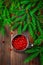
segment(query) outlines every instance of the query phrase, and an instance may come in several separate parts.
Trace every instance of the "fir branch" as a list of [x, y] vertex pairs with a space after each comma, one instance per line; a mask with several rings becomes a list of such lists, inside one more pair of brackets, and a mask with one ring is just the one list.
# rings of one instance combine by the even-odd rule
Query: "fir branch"
[[25, 53], [29, 53], [27, 54], [31, 53], [34, 53], [39, 51], [38, 47], [37, 46], [32, 48], [31, 48], [25, 51]]
[[39, 52], [37, 52], [31, 55], [27, 58], [24, 60], [24, 63], [28, 62], [32, 60], [36, 57], [38, 56]]

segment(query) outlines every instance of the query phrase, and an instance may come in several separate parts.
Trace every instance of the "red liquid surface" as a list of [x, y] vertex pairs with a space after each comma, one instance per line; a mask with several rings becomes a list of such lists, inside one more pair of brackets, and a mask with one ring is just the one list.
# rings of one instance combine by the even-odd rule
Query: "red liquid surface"
[[24, 50], [25, 49], [27, 45], [27, 41], [26, 37], [22, 35], [20, 35], [16, 36], [14, 39], [13, 37], [12, 43], [13, 47], [17, 50]]

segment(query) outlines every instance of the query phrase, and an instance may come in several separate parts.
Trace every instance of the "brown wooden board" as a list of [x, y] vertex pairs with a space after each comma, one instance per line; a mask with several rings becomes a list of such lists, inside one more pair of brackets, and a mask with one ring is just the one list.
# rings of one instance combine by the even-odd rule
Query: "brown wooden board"
[[[0, 65], [39, 65], [39, 60], [40, 59], [36, 58], [30, 62], [26, 63], [24, 63], [24, 59], [26, 59], [26, 57], [30, 56], [28, 54], [15, 52], [12, 46], [11, 41], [11, 39], [12, 37], [6, 35], [3, 37], [0, 33]], [[17, 30], [15, 30], [13, 35], [17, 34]], [[3, 38], [5, 41], [5, 43], [2, 43]], [[9, 50], [12, 49], [13, 49], [13, 50]]]

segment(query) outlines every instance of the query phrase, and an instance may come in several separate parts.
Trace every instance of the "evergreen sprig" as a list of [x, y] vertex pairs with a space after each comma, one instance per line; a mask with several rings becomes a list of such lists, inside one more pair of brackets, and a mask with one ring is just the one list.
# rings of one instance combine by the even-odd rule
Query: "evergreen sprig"
[[30, 49], [25, 51], [25, 53], [31, 54], [29, 56], [29, 57], [24, 60], [25, 63], [29, 61], [30, 61], [35, 58], [39, 55], [40, 59], [40, 64], [43, 65], [43, 46], [36, 46]]

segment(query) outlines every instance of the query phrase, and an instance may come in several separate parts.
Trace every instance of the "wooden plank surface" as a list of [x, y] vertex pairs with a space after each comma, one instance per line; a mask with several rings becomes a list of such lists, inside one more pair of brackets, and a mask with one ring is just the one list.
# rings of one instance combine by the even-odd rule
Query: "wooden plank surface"
[[[0, 65], [11, 65], [11, 61], [10, 60], [11, 60], [10, 54], [11, 54], [9, 48], [10, 48], [10, 37], [5, 36], [4, 37], [0, 35]], [[3, 40], [5, 40], [5, 43], [3, 43]], [[3, 39], [4, 38], [4, 39]]]
[[[11, 37], [10, 37], [6, 35], [3, 37], [0, 33], [0, 65], [39, 65], [38, 58], [35, 59], [30, 62], [26, 63], [23, 62], [25, 58], [29, 56], [28, 54], [15, 52], [14, 50], [10, 51], [10, 48], [14, 49], [13, 48], [11, 42]], [[5, 41], [5, 43], [2, 43], [3, 38]], [[13, 33], [16, 34], [18, 32], [16, 31]]]

